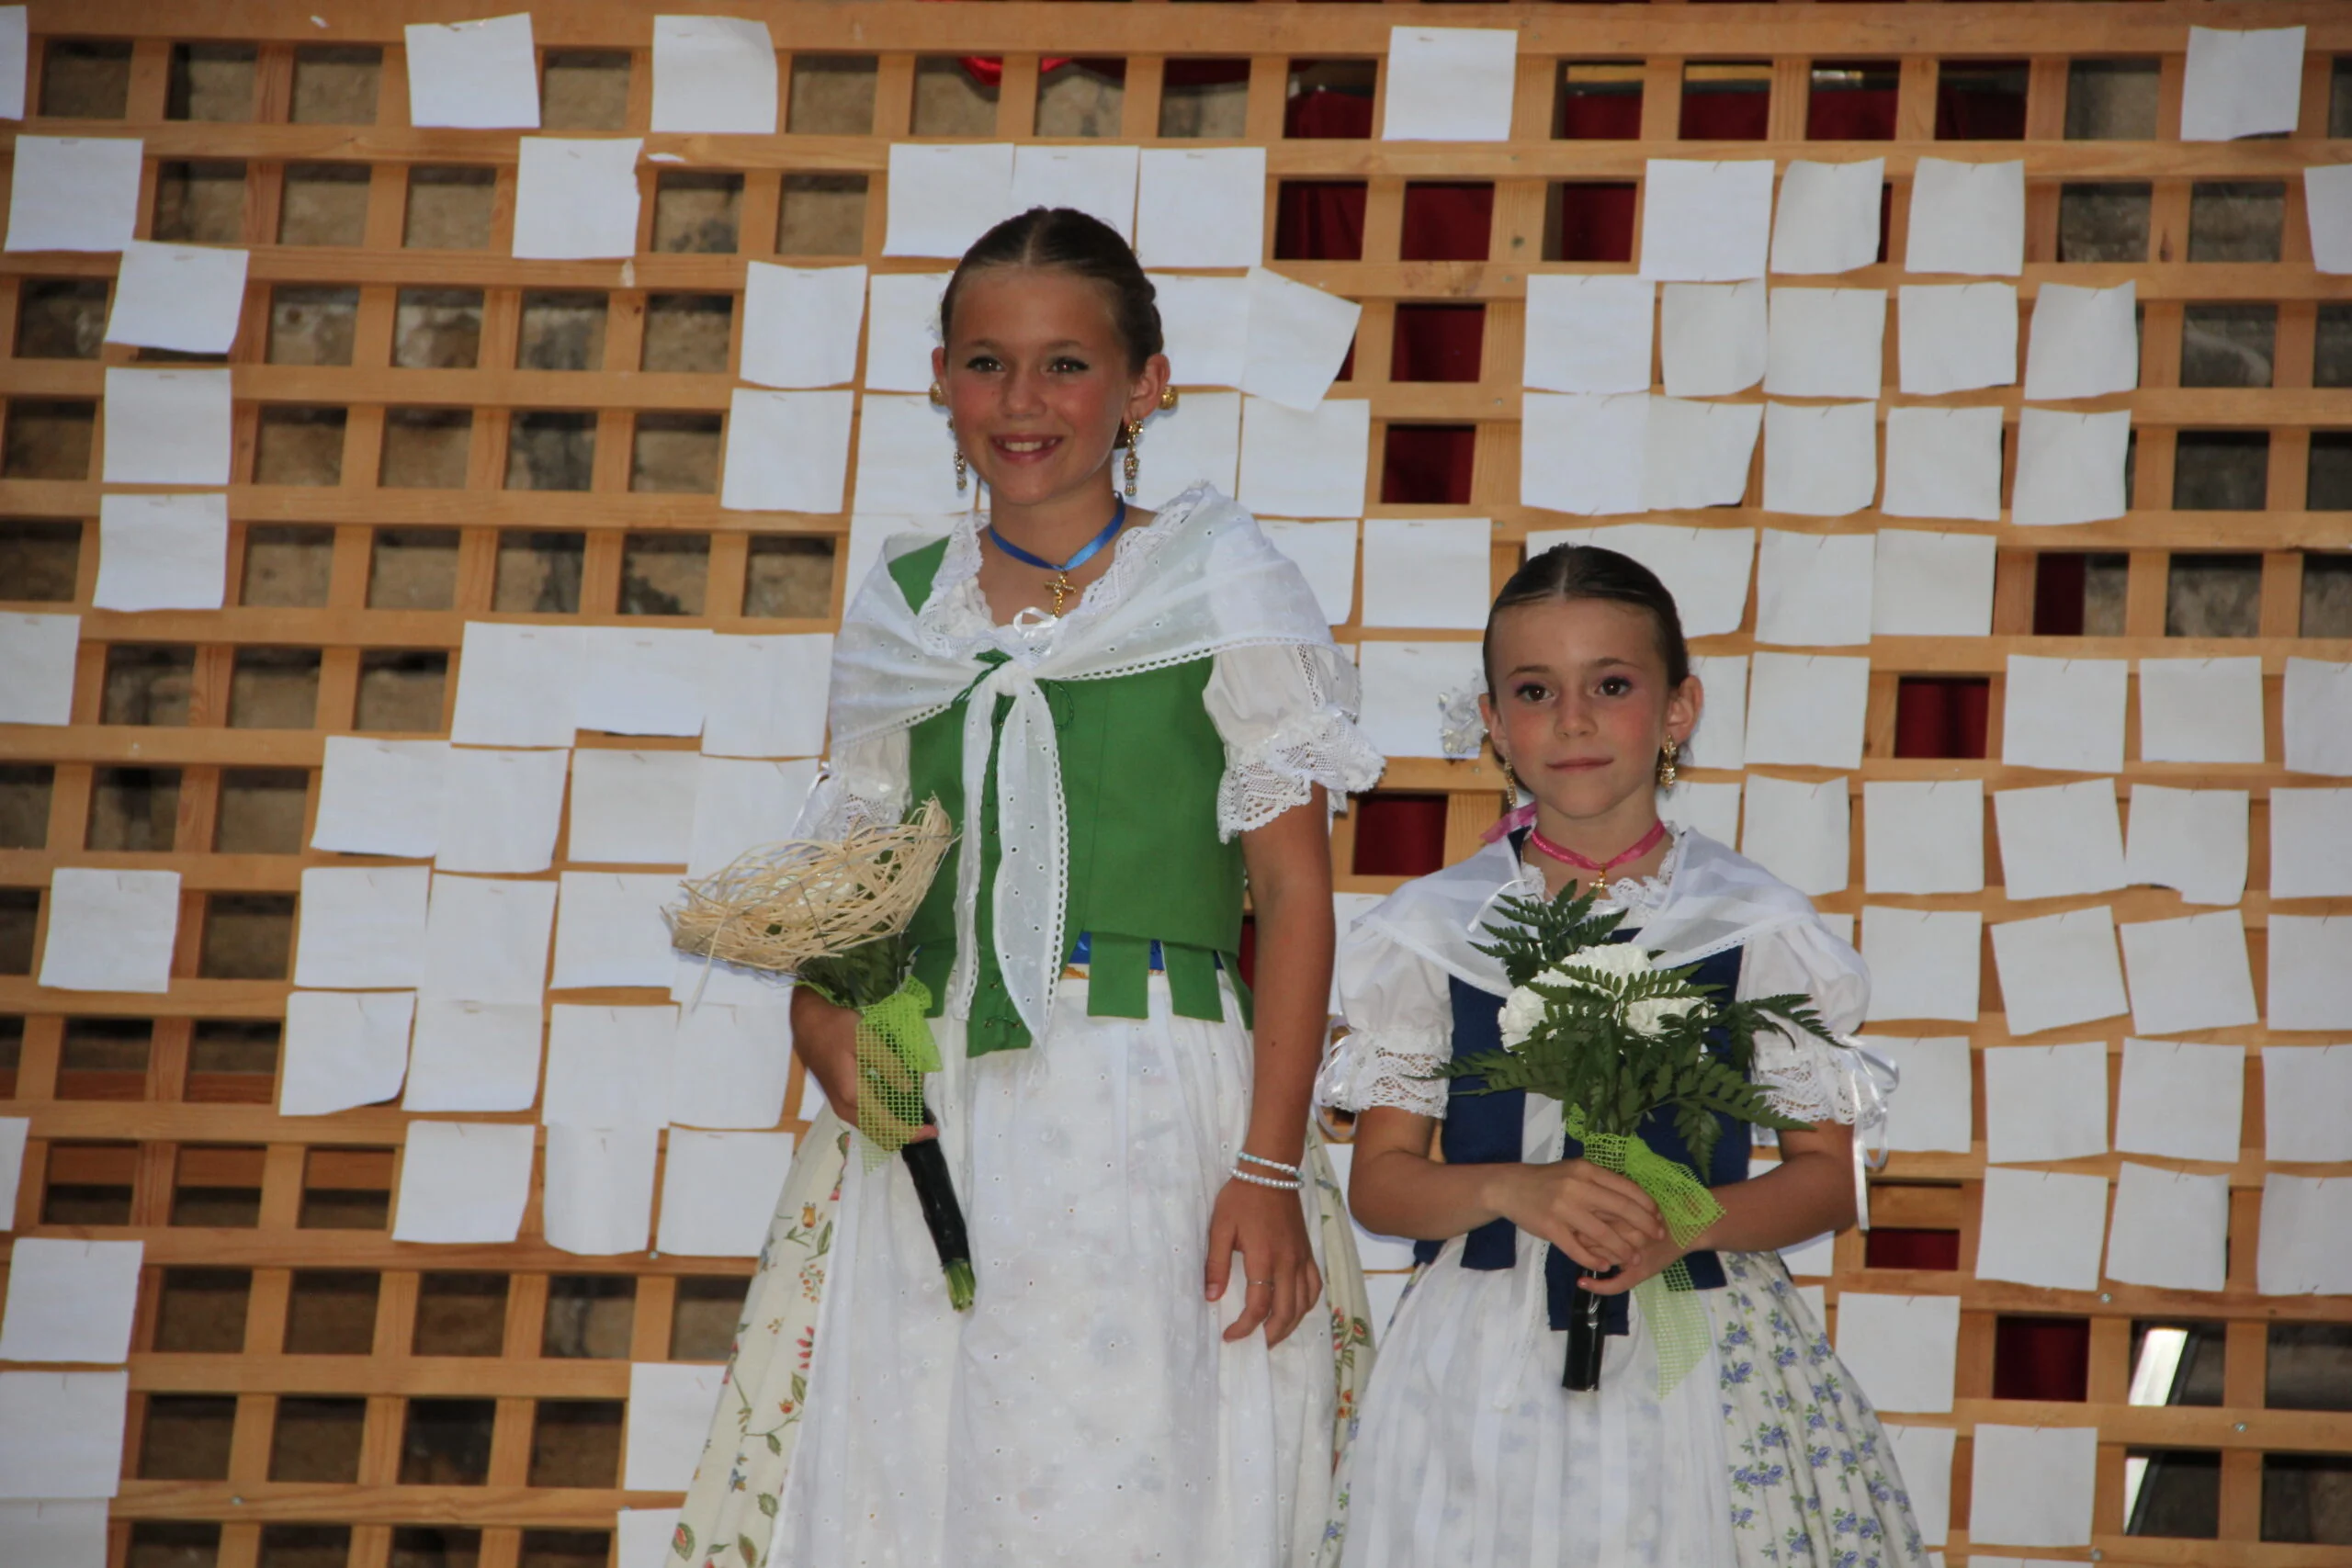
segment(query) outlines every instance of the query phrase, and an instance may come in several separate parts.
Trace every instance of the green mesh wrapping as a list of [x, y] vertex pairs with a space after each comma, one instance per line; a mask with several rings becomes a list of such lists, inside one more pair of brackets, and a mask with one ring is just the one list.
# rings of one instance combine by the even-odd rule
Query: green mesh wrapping
[[890, 996], [859, 1008], [854, 1041], [859, 1089], [855, 1122], [862, 1138], [865, 1168], [870, 1171], [899, 1152], [924, 1120], [922, 1075], [941, 1069], [942, 1062], [926, 1018], [933, 998], [922, 981], [909, 976]]
[[[1725, 1211], [1688, 1167], [1656, 1153], [1639, 1135], [1588, 1133], [1581, 1108], [1568, 1107], [1564, 1119], [1568, 1135], [1582, 1144], [1584, 1156], [1595, 1166], [1627, 1177], [1651, 1197], [1675, 1242], [1686, 1247]], [[1705, 1357], [1711, 1337], [1708, 1313], [1697, 1297], [1687, 1264], [1679, 1258], [1632, 1292], [1656, 1348], [1659, 1394], [1666, 1394]]]

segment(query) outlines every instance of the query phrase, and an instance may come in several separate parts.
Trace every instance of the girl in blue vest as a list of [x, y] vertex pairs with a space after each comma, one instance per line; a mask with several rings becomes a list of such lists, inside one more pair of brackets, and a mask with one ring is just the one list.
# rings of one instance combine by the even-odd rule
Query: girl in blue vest
[[[1732, 1564], [1912, 1565], [1925, 1558], [1888, 1441], [1774, 1251], [1853, 1222], [1858, 1200], [1852, 1123], [1866, 1092], [1847, 1051], [1759, 1032], [1751, 1075], [1780, 1111], [1812, 1125], [1780, 1134], [1780, 1164], [1749, 1180], [1746, 1125], [1729, 1121], [1702, 1178], [1725, 1211], [1687, 1254], [1674, 1245], [1641, 1189], [1574, 1156], [1556, 1100], [1518, 1092], [1479, 1096], [1438, 1075], [1451, 1055], [1498, 1048], [1503, 971], [1476, 947], [1499, 897], [1597, 886], [1640, 945], [1742, 998], [1805, 992], [1834, 1031], [1858, 1026], [1869, 994], [1862, 963], [1795, 891], [1718, 842], [1661, 824], [1656, 802], [1699, 720], [1702, 702], [1670, 595], [1640, 564], [1606, 549], [1563, 546], [1528, 560], [1498, 596], [1486, 632], [1487, 739], [1532, 804], [1510, 814], [1486, 850], [1397, 891], [1351, 929], [1338, 959], [1346, 1034], [1317, 1085], [1325, 1101], [1358, 1114], [1351, 1196], [1357, 1218], [1372, 1231], [1419, 1239], [1421, 1264], [1384, 1339], [1350, 1452], [1328, 1555], [1351, 1568], [1726, 1568]], [[1625, 1292], [1681, 1256], [1705, 1304], [1709, 1344], [1694, 1369], [1659, 1393], [1657, 1349]], [[1605, 1296], [1611, 1327], [1597, 1391], [1562, 1388], [1571, 1262], [1615, 1275], [1589, 1288]], [[1658, 1152], [1689, 1161], [1668, 1115], [1643, 1129]]]
[[[942, 298], [934, 398], [947, 412], [938, 460], [989, 502], [937, 535], [899, 537], [854, 595], [835, 647], [827, 769], [796, 836], [828, 839], [936, 795], [959, 836], [910, 927], [944, 1067], [924, 1086], [968, 1226], [978, 1301], [955, 1312], [905, 1168], [854, 1150], [854, 1017], [803, 991], [793, 998], [794, 1045], [832, 1107], [805, 1136], [751, 1292], [713, 1432], [673, 1545], [678, 1562], [739, 1568], [965, 1568], [1184, 1562], [1261, 1568], [1312, 1562], [1327, 1521], [1335, 1450], [1368, 1348], [1361, 1280], [1328, 1163], [1308, 1140], [1312, 1083], [1326, 1030], [1333, 934], [1327, 828], [1332, 802], [1374, 782], [1381, 761], [1355, 728], [1356, 680], [1304, 580], [1243, 510], [1204, 485], [1150, 513], [1133, 506], [1144, 420], [1172, 401], [1152, 287], [1116, 231], [1075, 210], [1037, 209], [992, 229], [963, 259]], [[1255, 997], [1238, 974], [1245, 884], [1255, 913]]]

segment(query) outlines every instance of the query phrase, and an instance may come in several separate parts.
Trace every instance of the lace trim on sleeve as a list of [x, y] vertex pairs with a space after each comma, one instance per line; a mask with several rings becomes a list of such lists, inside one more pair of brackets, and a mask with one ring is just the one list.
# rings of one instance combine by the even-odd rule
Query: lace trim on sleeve
[[1390, 1107], [1437, 1119], [1444, 1118], [1449, 1081], [1439, 1075], [1450, 1058], [1450, 1042], [1439, 1032], [1356, 1030], [1338, 1041], [1319, 1071], [1314, 1091], [1317, 1103], [1353, 1113], [1375, 1107]]
[[1773, 1110], [1786, 1116], [1811, 1122], [1832, 1122], [1851, 1126], [1858, 1121], [1860, 1107], [1848, 1053], [1811, 1037], [1794, 1041], [1781, 1032], [1758, 1032], [1756, 1041], [1756, 1059], [1750, 1075]]
[[1336, 706], [1326, 706], [1293, 718], [1269, 736], [1231, 755], [1219, 787], [1217, 809], [1219, 835], [1224, 841], [1269, 824], [1284, 812], [1311, 801], [1313, 786], [1321, 784], [1335, 813], [1348, 795], [1372, 787], [1385, 766], [1385, 758], [1371, 746], [1346, 714]]

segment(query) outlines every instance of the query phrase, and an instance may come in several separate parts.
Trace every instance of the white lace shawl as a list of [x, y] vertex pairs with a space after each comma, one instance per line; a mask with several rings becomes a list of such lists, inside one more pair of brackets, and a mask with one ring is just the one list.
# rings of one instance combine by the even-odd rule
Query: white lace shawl
[[[1359, 692], [1354, 668], [1336, 651], [1320, 608], [1294, 563], [1275, 550], [1246, 511], [1205, 486], [1192, 488], [1118, 542], [1112, 566], [1059, 621], [1027, 615], [1002, 627], [972, 612], [979, 555], [977, 519], [958, 521], [925, 604], [910, 606], [886, 564], [930, 541], [921, 536], [892, 540], [855, 598], [836, 642], [829, 707], [835, 757], [872, 750], [971, 694], [963, 728], [962, 782], [967, 803], [983, 789], [997, 698], [1012, 699], [998, 749], [996, 807], [1002, 856], [993, 896], [996, 954], [1013, 1004], [1034, 1037], [1046, 1033], [1066, 945], [1067, 823], [1057, 736], [1040, 681], [1107, 679], [1247, 649], [1286, 649], [1317, 699], [1306, 712], [1286, 711], [1254, 735], [1254, 754], [1231, 755], [1220, 798], [1221, 826], [1243, 831], [1308, 798], [1316, 782], [1340, 794], [1369, 786], [1381, 761], [1352, 727]], [[971, 946], [978, 893], [979, 856], [957, 856], [957, 962], [950, 981], [950, 1011], [967, 1015], [976, 973]], [[827, 812], [842, 795], [865, 798], [885, 783], [846, 776], [811, 800], [811, 813]], [[1300, 783], [1298, 766], [1317, 770]]]
[[[1498, 963], [1472, 948], [1502, 896], [1543, 895], [1541, 874], [1521, 865], [1505, 840], [1455, 865], [1408, 885], [1357, 920], [1340, 943], [1337, 968], [1342, 1011], [1351, 1031], [1328, 1058], [1316, 1088], [1320, 1102], [1351, 1111], [1385, 1105], [1440, 1119], [1444, 1115], [1446, 1082], [1434, 1075], [1451, 1056], [1451, 976], [1498, 996], [1509, 991]], [[1797, 992], [1810, 996], [1830, 1029], [1842, 1034], [1860, 1026], [1867, 1008], [1868, 978], [1858, 953], [1824, 927], [1803, 897], [1714, 840], [1687, 829], [1679, 836], [1657, 878], [1612, 883], [1609, 901], [1625, 908], [1642, 946], [1663, 953], [1663, 963], [1684, 964], [1734, 946], [1745, 947], [1736, 994], [1743, 999]], [[1751, 1075], [1782, 1113], [1809, 1122], [1857, 1122], [1873, 1100], [1851, 1052], [1772, 1031], [1759, 1033]]]

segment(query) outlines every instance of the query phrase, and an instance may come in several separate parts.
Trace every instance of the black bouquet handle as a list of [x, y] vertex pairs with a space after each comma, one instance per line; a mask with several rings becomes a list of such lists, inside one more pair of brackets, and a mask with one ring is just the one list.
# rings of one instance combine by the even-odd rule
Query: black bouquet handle
[[[1566, 1333], [1566, 1351], [1562, 1387], [1574, 1392], [1589, 1392], [1598, 1389], [1605, 1344], [1603, 1297], [1582, 1288], [1580, 1282], [1572, 1292]], [[1613, 1269], [1600, 1273], [1578, 1265], [1577, 1280], [1611, 1278], [1618, 1271]]]
[[[974, 1301], [976, 1282], [967, 1226], [940, 1143], [935, 1137], [905, 1144], [899, 1154], [911, 1178], [922, 1213], [933, 1239], [945, 1279], [952, 1306], [958, 1312], [968, 1310]], [[923, 1113], [923, 1125], [936, 1127], [936, 1121], [926, 1105]]]

